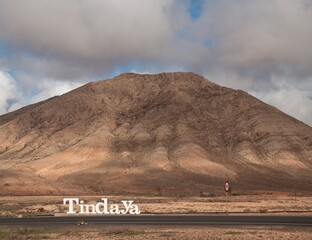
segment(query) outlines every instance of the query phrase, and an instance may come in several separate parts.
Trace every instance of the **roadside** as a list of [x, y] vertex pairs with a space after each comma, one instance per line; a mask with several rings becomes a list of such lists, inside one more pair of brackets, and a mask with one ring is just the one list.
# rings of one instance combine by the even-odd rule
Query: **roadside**
[[131, 239], [135, 240], [156, 239], [212, 239], [217, 240], [244, 239], [253, 239], [257, 240], [268, 239], [292, 239], [311, 240], [312, 228], [294, 227], [227, 227], [191, 226], [193, 227], [183, 226], [134, 226], [130, 225], [124, 226], [107, 226], [103, 227], [102, 225], [84, 225], [82, 226], [68, 226], [26, 227], [16, 227], [12, 226], [8, 227], [0, 227], [0, 239], [60, 239], [65, 240], [88, 239], [100, 240], [101, 239]]
[[[295, 199], [291, 196], [257, 195], [251, 196], [230, 196], [227, 202], [225, 197], [182, 197], [178, 198], [162, 197], [115, 196], [106, 196], [111, 203], [118, 203], [122, 199], [130, 199], [139, 205], [142, 214], [214, 214], [218, 213], [241, 214], [260, 214], [305, 215], [312, 215], [312, 196], [300, 196]], [[2, 196], [0, 199], [0, 217], [20, 217], [40, 215], [55, 215], [57, 216], [66, 214], [66, 206], [63, 206], [63, 196]], [[89, 203], [94, 203], [100, 200], [102, 196], [81, 196], [80, 198]]]

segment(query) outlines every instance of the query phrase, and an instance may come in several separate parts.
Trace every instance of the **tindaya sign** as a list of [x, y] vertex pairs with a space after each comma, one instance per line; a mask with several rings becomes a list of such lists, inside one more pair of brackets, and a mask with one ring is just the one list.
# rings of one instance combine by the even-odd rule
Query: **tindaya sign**
[[109, 204], [108, 199], [106, 198], [101, 198], [102, 201], [95, 204], [85, 204], [83, 200], [81, 200], [78, 198], [64, 198], [63, 201], [63, 205], [68, 205], [68, 209], [67, 214], [121, 214], [140, 214], [140, 211], [138, 205], [134, 204], [133, 205], [133, 201], [122, 200], [120, 204]]

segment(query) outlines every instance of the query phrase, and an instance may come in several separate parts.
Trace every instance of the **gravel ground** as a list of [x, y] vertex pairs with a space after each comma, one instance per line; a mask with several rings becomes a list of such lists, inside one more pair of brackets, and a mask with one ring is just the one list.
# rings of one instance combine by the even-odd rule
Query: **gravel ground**
[[[132, 200], [140, 206], [141, 213], [151, 213], [156, 214], [160, 213], [173, 214], [181, 213], [186, 214], [199, 213], [219, 213], [226, 212], [226, 208], [230, 212], [247, 214], [249, 213], [256, 214], [288, 214], [297, 214], [312, 215], [312, 196], [303, 196], [295, 198], [291, 196], [252, 195], [250, 196], [229, 196], [226, 204], [226, 197], [211, 197], [207, 198], [193, 197], [176, 198], [164, 197], [147, 197], [125, 196], [106, 196], [110, 203], [118, 202], [122, 199], [128, 199]], [[24, 196], [16, 197], [4, 196], [0, 198], [0, 216], [26, 216], [40, 214], [48, 214], [61, 215], [66, 213], [68, 206], [63, 206], [63, 196]], [[102, 196], [81, 196], [80, 198], [89, 203], [99, 202]], [[38, 211], [42, 208], [42, 212]]]
[[180, 226], [121, 226], [85, 225], [83, 226], [66, 226], [37, 228], [5, 227], [0, 227], [0, 239], [60, 239], [65, 240], [88, 239], [92, 239], [96, 240], [103, 239], [132, 239], [136, 240], [157, 239], [213, 239], [217, 240], [250, 239], [287, 239], [291, 240], [295, 239], [310, 240], [312, 235], [312, 227], [234, 227], [219, 227], [197, 226], [192, 227]]

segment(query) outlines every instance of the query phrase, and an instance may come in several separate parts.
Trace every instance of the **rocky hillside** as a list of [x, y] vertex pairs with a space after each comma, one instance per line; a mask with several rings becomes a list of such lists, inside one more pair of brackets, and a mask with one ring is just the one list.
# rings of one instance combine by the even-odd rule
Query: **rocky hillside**
[[110, 79], [87, 84], [70, 92], [24, 108], [0, 117], [0, 194], [124, 194], [129, 193], [154, 195], [152, 194], [174, 195], [197, 194], [201, 191], [215, 192], [222, 191], [224, 182], [227, 178], [232, 183], [233, 191], [241, 193], [269, 190], [280, 191], [311, 191], [312, 177], [312, 128], [251, 96], [245, 92], [219, 86], [194, 73], [165, 73], [153, 75], [142, 75], [129, 73]]

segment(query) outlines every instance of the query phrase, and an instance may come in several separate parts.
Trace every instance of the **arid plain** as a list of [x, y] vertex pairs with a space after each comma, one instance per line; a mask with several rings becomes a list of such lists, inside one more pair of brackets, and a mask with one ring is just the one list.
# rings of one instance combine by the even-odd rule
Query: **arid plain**
[[[213, 225], [207, 226], [186, 226], [146, 225], [142, 226], [138, 225], [100, 225], [89, 223], [86, 220], [84, 225], [72, 224], [50, 224], [43, 226], [30, 225], [20, 226], [0, 226], [0, 239], [103, 239], [204, 239], [224, 240], [235, 239], [303, 239], [309, 240], [312, 233], [312, 227], [288, 226], [218, 226]], [[112, 203], [118, 203], [121, 199], [130, 198], [134, 200], [140, 207], [142, 214], [209, 214], [248, 215], [258, 215], [262, 216], [271, 215], [301, 216], [312, 215], [312, 197], [307, 197], [291, 195], [285, 195], [280, 193], [272, 194], [268, 195], [229, 196], [227, 200], [225, 196], [207, 197], [161, 197], [107, 196]], [[1, 217], [18, 217], [49, 216], [53, 215], [58, 216], [65, 216], [68, 209], [62, 203], [63, 196], [20, 196], [16, 197], [8, 196], [6, 197], [0, 197]], [[89, 203], [96, 203], [102, 196], [81, 196], [80, 198], [85, 200]], [[85, 215], [81, 215], [82, 221]]]

